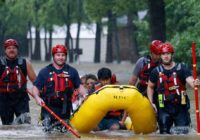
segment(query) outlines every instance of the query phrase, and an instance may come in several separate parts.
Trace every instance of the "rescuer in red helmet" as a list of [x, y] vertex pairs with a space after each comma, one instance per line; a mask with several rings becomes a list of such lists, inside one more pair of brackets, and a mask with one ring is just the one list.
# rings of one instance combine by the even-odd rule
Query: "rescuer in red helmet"
[[[170, 134], [171, 132], [170, 130], [173, 125], [175, 125], [175, 127], [185, 127], [181, 132], [181, 128], [178, 133], [188, 133], [189, 130], [185, 128], [189, 128], [191, 122], [190, 121], [190, 115], [188, 111], [189, 107], [190, 109], [190, 104], [189, 99], [185, 91], [186, 91], [186, 83], [188, 83], [193, 89], [195, 85], [199, 85], [199, 79], [195, 80], [192, 76], [190, 71], [185, 64], [181, 63], [177, 63], [173, 61], [174, 49], [174, 47], [169, 43], [163, 43], [160, 47], [161, 60], [161, 64], [152, 70], [151, 74], [150, 75], [148, 83], [147, 92], [148, 97], [158, 116], [158, 121], [159, 129], [161, 134]], [[155, 98], [153, 97], [158, 96]]]
[[[84, 88], [81, 84], [81, 79], [80, 81], [79, 75], [76, 69], [66, 63], [67, 55], [67, 48], [63, 45], [58, 44], [53, 47], [52, 48], [53, 63], [48, 65], [40, 71], [34, 83], [33, 92], [33, 94], [37, 104], [41, 106], [45, 103], [45, 104], [53, 110], [58, 116], [67, 121], [70, 117], [70, 116], [72, 109], [72, 105], [71, 98], [73, 93], [75, 89], [77, 90], [84, 95], [87, 94], [84, 92], [86, 92]], [[42, 124], [44, 127], [44, 131], [51, 131], [54, 125], [58, 123], [56, 119], [48, 112], [42, 108], [41, 111]], [[60, 128], [61, 124], [55, 126], [59, 126], [55, 128]], [[61, 132], [64, 129], [60, 129]]]
[[[141, 93], [142, 95], [147, 96], [146, 89], [147, 89], [147, 85], [150, 73], [152, 69], [159, 65], [160, 61], [160, 46], [163, 42], [159, 40], [153, 40], [149, 46], [149, 55], [139, 58], [133, 68], [133, 71], [131, 77], [128, 84], [136, 86]], [[126, 111], [123, 115], [122, 122], [125, 121], [127, 115]]]
[[130, 77], [129, 83], [130, 85], [134, 85], [137, 86], [137, 87], [142, 94], [146, 96], [146, 91], [149, 75], [152, 69], [156, 67], [159, 63], [160, 57], [160, 46], [162, 43], [162, 41], [158, 40], [153, 40], [150, 45], [149, 47], [150, 53], [150, 55], [139, 58], [134, 67], [131, 78]]
[[30, 101], [28, 94], [26, 93], [27, 87], [27, 77], [29, 78], [32, 83], [36, 79], [36, 75], [30, 62], [27, 60], [19, 56], [18, 52], [19, 46], [18, 42], [14, 39], [8, 39], [4, 41], [4, 50], [5, 56], [0, 58], [0, 114], [1, 120], [3, 125], [20, 124], [27, 123], [31, 123], [31, 119], [29, 111], [29, 99]]

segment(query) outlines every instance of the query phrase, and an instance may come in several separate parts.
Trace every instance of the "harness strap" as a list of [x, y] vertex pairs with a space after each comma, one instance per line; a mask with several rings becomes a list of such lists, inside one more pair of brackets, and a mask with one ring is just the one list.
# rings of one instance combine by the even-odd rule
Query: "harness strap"
[[62, 110], [62, 114], [65, 114], [66, 113], [67, 105], [68, 98], [66, 94], [64, 94], [64, 98]]
[[[150, 66], [150, 64], [151, 62], [149, 57], [147, 60], [147, 69], [150, 69], [151, 64]], [[145, 65], [145, 62], [144, 63]]]
[[22, 65], [23, 63], [23, 58], [22, 57], [18, 57], [18, 65]]
[[[176, 72], [173, 72], [173, 77], [174, 85], [177, 87], [178, 87], [177, 80], [177, 76]], [[179, 96], [180, 94], [180, 93], [178, 89], [178, 88], [176, 88], [176, 92]]]
[[[5, 66], [7, 66], [7, 62], [5, 57], [0, 57], [1, 64]], [[18, 57], [18, 65], [22, 65], [23, 63], [23, 58], [22, 57]]]
[[[165, 88], [164, 90], [164, 86], [162, 87], [161, 86], [163, 83], [164, 85], [163, 80], [162, 78], [163, 74], [162, 72], [159, 72], [159, 77], [160, 87], [159, 88], [163, 88], [161, 91], [160, 89], [160, 94], [163, 94], [162, 96], [160, 95], [159, 99], [160, 98], [159, 100], [163, 99], [161, 100], [166, 100], [165, 97], [165, 96], [162, 92], [164, 92]], [[164, 91], [162, 91], [162, 90], [163, 90]]]
[[0, 57], [1, 64], [5, 66], [7, 65], [7, 63], [5, 57]]
[[146, 59], [143, 59], [143, 64], [144, 64], [142, 68], [139, 73], [139, 79], [140, 79], [138, 84], [142, 85], [140, 86], [145, 86], [146, 87], [147, 86], [148, 78], [149, 78], [150, 70], [157, 66], [157, 64], [152, 62], [151, 58], [147, 56]]

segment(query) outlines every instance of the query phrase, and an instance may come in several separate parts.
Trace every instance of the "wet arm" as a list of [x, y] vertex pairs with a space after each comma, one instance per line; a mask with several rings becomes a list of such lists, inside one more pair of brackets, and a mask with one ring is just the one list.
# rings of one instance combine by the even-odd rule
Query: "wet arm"
[[124, 125], [126, 119], [128, 115], [128, 114], [125, 110], [122, 117], [122, 118], [120, 122], [121, 125]]
[[137, 84], [138, 78], [139, 73], [143, 66], [143, 58], [140, 58], [136, 63], [134, 67], [133, 68], [132, 76], [131, 77], [129, 81], [129, 85], [134, 85], [135, 86]]
[[148, 98], [151, 103], [152, 104], [153, 104], [153, 100], [154, 88], [154, 82], [153, 84], [150, 80], [148, 81], [147, 94]]
[[149, 80], [148, 82], [147, 93], [148, 98], [151, 104], [155, 111], [156, 113], [157, 111], [157, 110], [156, 106], [153, 101], [154, 87], [156, 85]]
[[83, 97], [84, 98], [85, 98], [87, 94], [87, 92], [83, 85], [81, 83], [78, 89], [78, 91]]
[[33, 87], [33, 92], [32, 93], [35, 100], [38, 105], [42, 106], [43, 103], [44, 105], [44, 101], [40, 98], [39, 93], [40, 95], [40, 92], [36, 86]]
[[195, 85], [199, 86], [200, 82], [199, 84], [199, 79], [193, 80], [195, 79], [191, 76], [190, 76], [186, 78], [186, 82], [190, 85], [190, 87], [194, 88]]
[[27, 66], [27, 74], [31, 82], [33, 83], [36, 78], [36, 75], [32, 65], [28, 60], [26, 60]]
[[136, 85], [136, 84], [138, 77], [136, 75], [132, 75], [129, 81], [129, 85]]

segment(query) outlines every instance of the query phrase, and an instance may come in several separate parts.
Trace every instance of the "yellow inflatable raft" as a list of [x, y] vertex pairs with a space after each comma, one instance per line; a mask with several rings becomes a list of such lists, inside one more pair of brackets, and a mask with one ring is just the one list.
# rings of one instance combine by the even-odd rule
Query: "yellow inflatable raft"
[[142, 96], [140, 92], [135, 88], [137, 87], [126, 85], [108, 85], [103, 87], [88, 97], [87, 99], [81, 106], [72, 116], [70, 119], [70, 121], [73, 127], [77, 129], [78, 132], [88, 133], [89, 132], [98, 125], [99, 122], [101, 121], [108, 111], [113, 110], [120, 110], [122, 109], [127, 111], [131, 119], [132, 124], [134, 133], [144, 133], [144, 134], [153, 132], [155, 131], [157, 126], [156, 124], [156, 120], [155, 113], [150, 103], [146, 97]]

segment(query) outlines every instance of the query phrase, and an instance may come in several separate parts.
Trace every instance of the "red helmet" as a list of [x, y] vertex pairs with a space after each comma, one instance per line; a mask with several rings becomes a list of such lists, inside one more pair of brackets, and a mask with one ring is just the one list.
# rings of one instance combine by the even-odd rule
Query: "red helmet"
[[151, 43], [150, 47], [150, 51], [155, 54], [159, 55], [160, 53], [160, 46], [163, 42], [159, 40], [153, 40]]
[[7, 39], [4, 43], [4, 48], [7, 48], [9, 46], [16, 46], [18, 49], [18, 44], [16, 40], [14, 39]]
[[63, 45], [58, 45], [60, 44], [56, 45], [52, 48], [52, 55], [54, 55], [56, 53], [65, 53], [67, 56], [67, 48]]
[[160, 52], [163, 53], [174, 53], [174, 47], [169, 43], [165, 43], [161, 45]]

